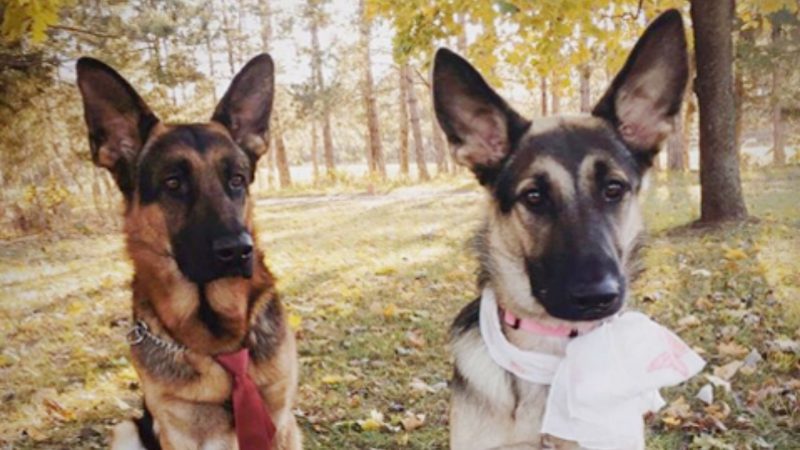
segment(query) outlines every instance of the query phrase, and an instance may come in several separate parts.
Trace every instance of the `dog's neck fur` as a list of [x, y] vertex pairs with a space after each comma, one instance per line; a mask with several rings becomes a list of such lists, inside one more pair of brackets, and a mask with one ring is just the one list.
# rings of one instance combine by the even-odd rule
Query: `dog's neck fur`
[[[252, 278], [247, 279], [238, 277], [219, 279], [202, 286], [193, 283], [184, 277], [171, 256], [151, 254], [147, 259], [133, 258], [135, 275], [132, 283], [134, 318], [146, 321], [155, 333], [170, 336], [177, 342], [196, 352], [204, 354], [214, 354], [234, 351], [242, 347], [244, 339], [260, 314], [276, 299], [273, 276], [262, 261], [263, 254], [256, 249]], [[161, 264], [148, 264], [150, 258], [166, 258]], [[141, 248], [129, 244], [129, 251], [142, 252]]]

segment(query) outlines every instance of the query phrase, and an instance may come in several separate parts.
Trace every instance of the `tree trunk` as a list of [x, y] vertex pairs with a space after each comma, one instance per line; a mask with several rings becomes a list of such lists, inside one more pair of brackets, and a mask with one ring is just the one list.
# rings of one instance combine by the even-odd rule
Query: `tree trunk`
[[[275, 146], [274, 142], [270, 145], [269, 151], [265, 154], [263, 158], [265, 161], [264, 165], [266, 174], [259, 177], [261, 190], [270, 189], [274, 187], [275, 183], [274, 179], [275, 157]], [[274, 141], [274, 136], [270, 139]]]
[[362, 51], [363, 51], [364, 77], [362, 89], [367, 119], [368, 139], [367, 154], [370, 173], [373, 174], [377, 173], [382, 179], [386, 179], [386, 169], [380, 135], [379, 123], [377, 113], [376, 100], [374, 92], [370, 52], [370, 29], [371, 25], [369, 19], [366, 15], [364, 0], [359, 0], [360, 18], [360, 28]]
[[463, 12], [456, 14], [456, 18], [457, 22], [461, 25], [461, 30], [457, 37], [457, 42], [456, 47], [458, 51], [463, 57], [467, 57], [467, 50], [466, 27], [466, 14]]
[[444, 140], [435, 116], [435, 112], [431, 109], [431, 139], [433, 144], [437, 169], [437, 174], [444, 174], [448, 173], [448, 168], [447, 153]]
[[404, 64], [404, 74], [406, 78], [408, 101], [408, 106], [413, 137], [416, 163], [418, 170], [418, 176], [420, 181], [426, 181], [430, 179], [425, 160], [423, 139], [421, 131], [420, 118], [416, 93], [411, 76], [411, 70], [408, 64]]
[[560, 95], [558, 87], [558, 80], [554, 78], [551, 83], [551, 115], [558, 115], [560, 112]]
[[667, 168], [671, 171], [684, 171], [686, 167], [686, 162], [684, 159], [685, 152], [684, 145], [684, 116], [679, 113], [673, 119], [674, 127], [667, 140]]
[[213, 55], [214, 53], [211, 36], [211, 31], [208, 24], [206, 24], [205, 34], [204, 32], [205, 49], [207, 54], [209, 69], [209, 76], [212, 82], [212, 93], [213, 103], [216, 104], [218, 100], [215, 87], [216, 73]]
[[[291, 180], [288, 164], [286, 161], [285, 148], [283, 141], [282, 131], [279, 126], [277, 111], [273, 108], [272, 117], [272, 130], [269, 137], [272, 142], [271, 149], [266, 155], [267, 183], [271, 189], [275, 184], [275, 170], [278, 158], [277, 154], [280, 147], [282, 150], [283, 158], [286, 163], [285, 172], [285, 178], [290, 186]], [[261, 27], [260, 28], [261, 50], [264, 52], [269, 52], [272, 39], [272, 23], [271, 25], [272, 14], [269, 0], [261, 0], [258, 4], [258, 15]], [[279, 182], [284, 188], [284, 180], [283, 176], [279, 174]]]
[[324, 150], [324, 159], [326, 168], [326, 172], [329, 177], [334, 176], [335, 166], [333, 144], [331, 132], [330, 117], [330, 106], [325, 89], [325, 84], [321, 66], [322, 60], [318, 33], [319, 23], [319, 13], [314, 6], [312, 6], [311, 27], [312, 49], [312, 73], [316, 82], [317, 98], [321, 97], [322, 107], [323, 142]]
[[696, 102], [696, 98], [692, 89], [687, 97], [687, 101], [685, 107], [683, 126], [683, 147], [684, 153], [683, 158], [685, 162], [686, 170], [691, 170], [691, 165], [690, 152], [692, 137], [692, 132], [694, 124], [694, 117], [697, 110]]
[[312, 139], [311, 154], [312, 168], [313, 182], [315, 186], [319, 181], [319, 175], [318, 152], [318, 121], [313, 119], [312, 124]]
[[745, 92], [744, 83], [742, 76], [742, 70], [736, 69], [734, 64], [734, 94], [735, 116], [734, 135], [735, 149], [737, 153], [741, 153], [743, 126], [743, 109]]
[[232, 25], [230, 20], [229, 13], [227, 10], [228, 3], [222, 0], [221, 6], [223, 25], [223, 32], [225, 37], [227, 58], [231, 78], [236, 73], [235, 50]]
[[546, 77], [542, 76], [540, 81], [541, 101], [541, 115], [545, 118], [548, 114], [548, 85]]
[[591, 101], [591, 69], [588, 63], [580, 66], [580, 112], [590, 112], [592, 108]]
[[[783, 75], [780, 68], [780, 64], [772, 64], [772, 84], [771, 88], [772, 126], [773, 146], [772, 150], [773, 156], [772, 163], [777, 166], [783, 166], [786, 162], [786, 155], [785, 151], [786, 139], [784, 121], [781, 106], [781, 89], [783, 86]], [[780, 38], [780, 27], [773, 23], [772, 38], [773, 45], [777, 45]]]
[[236, 50], [237, 66], [242, 67], [246, 61], [246, 56], [250, 51], [246, 37], [242, 32], [245, 28], [244, 23], [244, 17], [247, 10], [245, 3], [245, 0], [238, 0], [236, 34], [236, 40], [238, 43]]
[[748, 216], [742, 193], [739, 166], [739, 156], [735, 146], [735, 105], [733, 91], [733, 57], [732, 32], [734, 5], [732, 0], [692, 0], [690, 7], [695, 41], [696, 60], [703, 63], [696, 66], [697, 72], [695, 87], [699, 102], [700, 143], [701, 223], [715, 223], [732, 220], [743, 220]]
[[288, 159], [284, 141], [282, 134], [282, 127], [278, 116], [272, 118], [274, 125], [273, 129], [275, 145], [275, 159], [278, 171], [279, 182], [281, 187], [284, 188], [291, 186], [292, 182]]
[[400, 98], [399, 101], [400, 110], [399, 119], [399, 133], [400, 131], [399, 142], [398, 160], [401, 176], [409, 176], [409, 128], [408, 105], [408, 81], [405, 75], [406, 71], [406, 65], [404, 64], [399, 67]]

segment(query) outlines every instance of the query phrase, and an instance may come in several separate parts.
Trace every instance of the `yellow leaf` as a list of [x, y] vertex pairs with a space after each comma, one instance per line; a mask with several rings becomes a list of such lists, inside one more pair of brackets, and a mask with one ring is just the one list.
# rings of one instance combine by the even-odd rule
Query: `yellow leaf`
[[378, 431], [382, 429], [385, 425], [384, 418], [383, 414], [375, 410], [371, 410], [369, 419], [361, 420], [357, 422], [363, 431]]
[[297, 331], [301, 329], [302, 325], [302, 318], [300, 315], [293, 313], [289, 313], [288, 318], [288, 323], [292, 330]]
[[377, 431], [381, 429], [383, 424], [371, 418], [360, 422], [360, 425], [363, 431]]
[[730, 249], [725, 252], [724, 258], [730, 261], [742, 260], [747, 258], [747, 254], [743, 250], [739, 249]]
[[681, 419], [680, 419], [676, 417], [666, 416], [661, 419], [664, 424], [671, 427], [678, 427], [681, 423]]
[[340, 375], [327, 375], [322, 377], [322, 383], [331, 385], [332, 384], [336, 384], [340, 383], [345, 379]]
[[393, 318], [397, 313], [397, 307], [393, 303], [388, 305], [383, 309], [383, 314], [384, 318], [389, 319]]

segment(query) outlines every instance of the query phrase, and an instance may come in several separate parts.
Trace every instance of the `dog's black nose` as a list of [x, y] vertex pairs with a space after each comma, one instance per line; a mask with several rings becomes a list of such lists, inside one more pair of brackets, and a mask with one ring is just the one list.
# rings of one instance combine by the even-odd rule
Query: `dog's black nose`
[[607, 307], [614, 303], [620, 295], [621, 291], [621, 287], [617, 277], [610, 275], [606, 275], [599, 282], [585, 283], [579, 283], [573, 286], [569, 290], [569, 294], [574, 302], [583, 307]]
[[239, 267], [250, 262], [253, 251], [253, 243], [251, 235], [245, 231], [236, 235], [230, 235], [214, 239], [212, 243], [212, 249], [214, 257], [219, 264], [230, 267]]

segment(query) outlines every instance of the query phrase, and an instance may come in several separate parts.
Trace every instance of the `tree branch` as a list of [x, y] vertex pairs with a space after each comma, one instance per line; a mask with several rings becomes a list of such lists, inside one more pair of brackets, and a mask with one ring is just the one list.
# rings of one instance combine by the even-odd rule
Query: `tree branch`
[[122, 37], [121, 35], [111, 34], [80, 28], [66, 25], [52, 25], [50, 28], [69, 32], [87, 34], [95, 37], [104, 38], [118, 38]]

